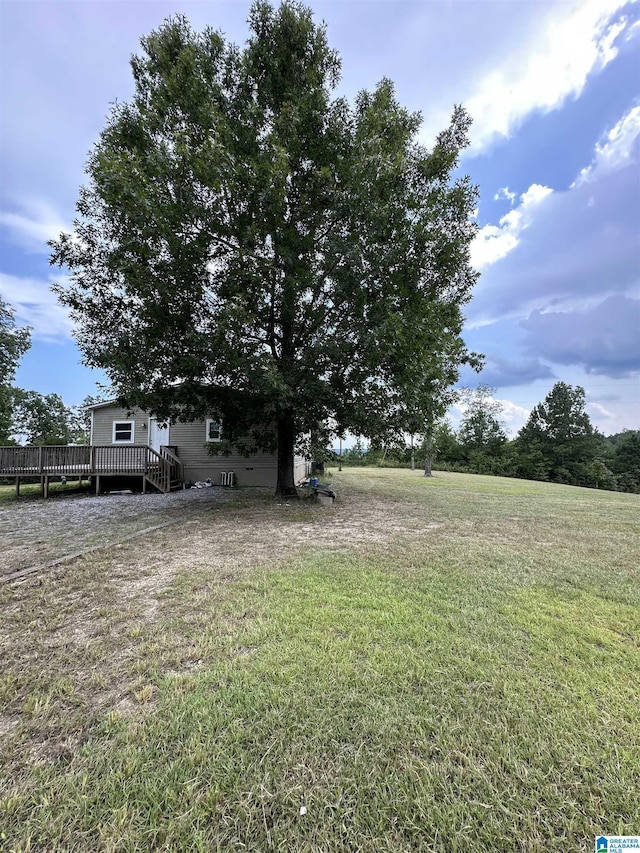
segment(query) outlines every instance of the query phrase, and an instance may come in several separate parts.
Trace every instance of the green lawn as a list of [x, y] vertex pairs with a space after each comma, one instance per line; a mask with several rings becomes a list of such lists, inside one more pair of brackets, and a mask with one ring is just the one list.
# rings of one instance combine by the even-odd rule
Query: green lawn
[[[34, 500], [42, 499], [42, 487], [40, 483], [21, 483], [20, 488], [20, 495], [16, 497], [16, 490], [15, 483], [9, 484], [0, 484], [0, 507], [16, 503], [21, 503]], [[88, 481], [84, 479], [80, 485], [78, 479], [74, 478], [63, 484], [59, 482], [51, 482], [49, 486], [49, 497], [77, 494], [90, 488]]]
[[[640, 833], [640, 511], [638, 496], [487, 477], [441, 473], [427, 480], [419, 472], [351, 468], [332, 478], [340, 498], [335, 508], [278, 506], [257, 498], [218, 509], [204, 530], [195, 522], [178, 545], [168, 532], [163, 553], [180, 567], [169, 584], [144, 601], [118, 598], [118, 586], [155, 571], [152, 565], [127, 568], [130, 550], [93, 557], [50, 577], [0, 591], [0, 605], [9, 616], [1, 634], [8, 653], [0, 661], [0, 759], [0, 848], [15, 851], [462, 851], [592, 851], [595, 835]], [[247, 530], [249, 557], [223, 572], [188, 559], [205, 548], [206, 535], [231, 538], [234, 530]], [[285, 524], [292, 546], [264, 550]], [[127, 682], [126, 703], [116, 687]]]

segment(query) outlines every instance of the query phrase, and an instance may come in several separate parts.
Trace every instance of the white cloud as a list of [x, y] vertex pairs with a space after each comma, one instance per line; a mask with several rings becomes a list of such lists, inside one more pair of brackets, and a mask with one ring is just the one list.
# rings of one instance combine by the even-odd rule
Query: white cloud
[[629, 27], [626, 33], [625, 37], [625, 41], [630, 41], [635, 37], [640, 34], [640, 20], [637, 20]]
[[633, 162], [633, 152], [634, 144], [640, 133], [640, 106], [634, 106], [605, 135], [602, 143], [596, 145], [593, 161], [590, 165], [582, 169], [578, 177], [572, 186], [594, 181], [609, 173], [624, 168]]
[[500, 416], [500, 420], [504, 422], [508, 433], [513, 437], [525, 424], [529, 418], [530, 410], [518, 405], [507, 399], [500, 399], [496, 401], [503, 407]]
[[553, 192], [551, 188], [536, 184], [532, 184], [527, 191], [520, 196], [520, 205], [516, 208], [512, 209], [499, 220], [499, 225], [486, 225], [478, 232], [471, 245], [471, 259], [473, 266], [477, 269], [481, 269], [494, 263], [504, 257], [518, 245], [520, 233], [530, 224], [532, 209], [539, 205], [542, 200]]
[[529, 207], [537, 204], [554, 191], [550, 188], [539, 184], [532, 184], [521, 196], [522, 207]]
[[[31, 325], [33, 337], [42, 341], [54, 342], [71, 337], [72, 323], [65, 308], [60, 305], [51, 290], [52, 281], [46, 281], [30, 278], [26, 278], [0, 273], [0, 293], [5, 301], [9, 303], [15, 311], [17, 323]], [[62, 283], [64, 277], [58, 276], [56, 280]]]
[[[518, 231], [518, 246], [497, 264], [490, 255], [492, 247], [479, 243], [486, 235], [479, 232], [472, 256], [487, 262], [466, 313], [466, 329], [472, 329], [491, 324], [501, 318], [528, 318], [532, 311], [569, 313], [594, 309], [609, 295], [636, 296], [638, 292], [638, 258], [640, 254], [640, 224], [638, 220], [638, 195], [636, 166], [611, 173], [601, 180], [571, 188], [565, 192], [554, 192], [541, 202], [543, 209], [534, 210], [525, 229]], [[540, 350], [536, 342], [533, 352], [539, 356]]]
[[482, 228], [475, 237], [471, 247], [471, 261], [473, 266], [479, 270], [503, 258], [518, 245], [517, 236], [504, 227], [489, 225]]
[[15, 243], [30, 252], [49, 254], [50, 249], [47, 245], [47, 241], [58, 237], [62, 231], [69, 231], [70, 227], [50, 204], [41, 200], [32, 200], [23, 203], [21, 212], [0, 211], [0, 225], [4, 226], [9, 232], [10, 239]]
[[600, 404], [595, 402], [591, 402], [586, 404], [586, 409], [589, 414], [599, 418], [603, 418], [608, 419], [615, 417], [615, 415]]
[[[497, 403], [501, 406], [501, 410], [497, 413], [497, 418], [504, 426], [508, 435], [513, 438], [527, 421], [531, 410], [518, 405], [507, 399], [498, 399], [490, 396], [488, 401]], [[464, 402], [459, 401], [450, 406], [447, 412], [447, 416], [451, 421], [454, 429], [458, 429], [468, 407]]]
[[569, 96], [575, 98], [580, 95], [590, 74], [601, 70], [617, 56], [616, 42], [628, 25], [627, 18], [613, 19], [626, 4], [628, 0], [582, 0], [567, 11], [567, 4], [558, 4], [559, 14], [549, 18], [542, 33], [534, 32], [524, 50], [513, 53], [503, 65], [485, 76], [465, 104], [474, 121], [471, 133], [470, 153], [477, 153], [486, 148], [497, 138], [506, 137], [534, 110], [546, 112], [559, 108]]
[[516, 198], [516, 193], [509, 190], [508, 186], [506, 187], [500, 188], [493, 198], [496, 201], [503, 199], [507, 200], [513, 205]]
[[[640, 106], [636, 102], [604, 135], [595, 149], [591, 164], [584, 168], [567, 191], [552, 191], [534, 184], [521, 198], [522, 203], [511, 211], [496, 225], [491, 224], [480, 230], [472, 244], [472, 261], [484, 271], [468, 310], [466, 327], [470, 329], [489, 324], [499, 318], [528, 318], [533, 311], [574, 312], [594, 309], [609, 294], [636, 296], [638, 292], [638, 260], [640, 249], [640, 230], [638, 220], [638, 161], [640, 157]], [[530, 205], [544, 204], [543, 216]]]

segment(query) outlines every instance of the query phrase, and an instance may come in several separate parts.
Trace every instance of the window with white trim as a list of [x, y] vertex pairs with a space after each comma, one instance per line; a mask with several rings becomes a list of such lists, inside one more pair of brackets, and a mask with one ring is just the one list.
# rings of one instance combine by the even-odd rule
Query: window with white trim
[[113, 421], [113, 429], [112, 442], [115, 444], [125, 443], [132, 444], [134, 441], [134, 433], [135, 423], [132, 419], [128, 421]]
[[206, 419], [206, 427], [205, 438], [206, 442], [220, 442], [222, 439], [222, 421], [215, 419]]

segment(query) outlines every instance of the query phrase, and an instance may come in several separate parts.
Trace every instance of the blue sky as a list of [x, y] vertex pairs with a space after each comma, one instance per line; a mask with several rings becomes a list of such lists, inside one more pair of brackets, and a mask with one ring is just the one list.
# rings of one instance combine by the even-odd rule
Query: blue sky
[[[422, 140], [428, 144], [447, 123], [454, 103], [463, 103], [474, 118], [472, 144], [460, 167], [480, 186], [479, 231], [472, 257], [482, 274], [466, 313], [465, 339], [471, 348], [486, 354], [483, 373], [462, 372], [461, 384], [489, 383], [503, 403], [506, 426], [513, 435], [557, 380], [585, 387], [591, 421], [605, 434], [640, 428], [640, 1], [600, 0], [432, 0], [428, 2], [339, 1], [310, 3], [318, 21], [326, 21], [330, 43], [342, 56], [343, 76], [338, 93], [351, 97], [387, 76], [394, 81], [400, 102], [423, 113]], [[0, 2], [0, 169], [0, 295], [14, 307], [19, 321], [33, 326], [33, 345], [19, 369], [17, 384], [45, 393], [58, 392], [68, 404], [79, 404], [105, 377], [81, 366], [69, 319], [48, 288], [65, 274], [49, 267], [46, 241], [70, 225], [88, 151], [104, 126], [111, 104], [132, 96], [129, 56], [139, 50], [139, 39], [172, 13], [183, 12], [197, 29], [211, 24], [239, 44], [246, 39], [249, 2], [32, 2]], [[450, 412], [455, 425], [460, 411]]]

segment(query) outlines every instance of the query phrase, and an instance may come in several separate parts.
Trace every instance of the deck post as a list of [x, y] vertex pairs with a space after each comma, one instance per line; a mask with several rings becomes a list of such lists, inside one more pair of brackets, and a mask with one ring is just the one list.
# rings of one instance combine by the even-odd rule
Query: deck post
[[100, 475], [96, 475], [96, 489], [95, 493], [97, 497], [100, 493]]
[[89, 469], [90, 474], [94, 472], [95, 468], [96, 454], [96, 450], [95, 446], [91, 446], [90, 452]]
[[142, 477], [142, 494], [146, 494], [146, 477], [144, 474]]
[[41, 474], [43, 470], [43, 447], [39, 445], [38, 452], [38, 470]]
[[16, 477], [16, 497], [19, 497], [20, 493], [20, 485], [21, 479], [20, 477]]

